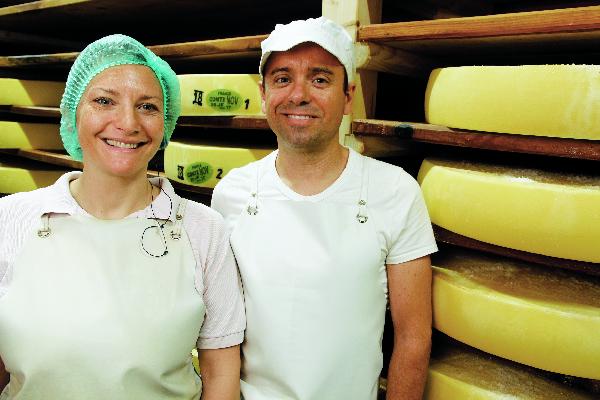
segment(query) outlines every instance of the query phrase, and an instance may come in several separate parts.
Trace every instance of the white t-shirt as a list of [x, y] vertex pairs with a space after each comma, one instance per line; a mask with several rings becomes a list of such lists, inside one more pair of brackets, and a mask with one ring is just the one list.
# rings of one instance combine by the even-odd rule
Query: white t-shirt
[[[191, 247], [196, 261], [195, 284], [196, 290], [202, 295], [206, 310], [205, 318], [196, 345], [201, 349], [212, 349], [228, 347], [240, 344], [243, 340], [246, 321], [239, 277], [229, 242], [229, 234], [220, 215], [204, 205], [188, 200], [183, 221], [183, 226], [189, 238]], [[0, 198], [0, 298], [5, 294], [10, 284], [14, 262], [27, 238], [41, 227], [41, 216], [45, 213], [52, 213], [54, 217], [79, 214], [89, 215], [73, 198], [69, 189], [69, 182], [79, 176], [81, 172], [71, 172], [60, 177], [56, 183], [48, 187], [28, 192], [19, 193]], [[168, 180], [163, 178], [151, 178], [152, 184], [162, 188], [161, 192], [150, 206], [143, 210], [138, 211], [125, 218], [157, 218], [174, 220], [176, 211], [181, 199], [175, 192]]]
[[[369, 159], [369, 177], [366, 195], [369, 220], [375, 224], [381, 255], [381, 265], [402, 263], [436, 252], [437, 248], [429, 216], [418, 184], [415, 179], [399, 167], [374, 159]], [[348, 161], [345, 169], [335, 182], [322, 192], [311, 196], [303, 196], [290, 189], [278, 176], [275, 166], [277, 150], [260, 160], [230, 171], [217, 185], [214, 189], [211, 206], [223, 215], [229, 229], [233, 230], [240, 214], [244, 211], [250, 202], [251, 194], [256, 186], [257, 178], [259, 183], [258, 190], [261, 199], [337, 203], [347, 205], [356, 205], [361, 196], [362, 169], [363, 164], [368, 158], [350, 149]], [[257, 167], [260, 171], [257, 177]]]

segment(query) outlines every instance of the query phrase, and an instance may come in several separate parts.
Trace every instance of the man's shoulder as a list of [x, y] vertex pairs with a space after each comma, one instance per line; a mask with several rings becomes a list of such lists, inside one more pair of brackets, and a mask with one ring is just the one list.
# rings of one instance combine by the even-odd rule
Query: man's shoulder
[[413, 193], [419, 190], [419, 186], [415, 178], [401, 167], [387, 162], [366, 156], [362, 156], [369, 165], [369, 177], [370, 189], [377, 190], [378, 193], [388, 193], [395, 196], [400, 193]]
[[274, 152], [261, 159], [250, 163], [244, 166], [232, 169], [214, 188], [211, 206], [221, 213], [223, 206], [245, 204], [248, 197], [253, 190], [257, 183], [258, 179], [259, 168], [263, 169], [269, 163], [269, 159], [274, 156]]

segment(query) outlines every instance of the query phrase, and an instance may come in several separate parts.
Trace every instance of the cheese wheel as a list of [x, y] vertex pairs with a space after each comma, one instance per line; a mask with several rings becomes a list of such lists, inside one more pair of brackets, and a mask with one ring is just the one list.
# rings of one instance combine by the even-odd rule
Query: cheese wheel
[[258, 83], [260, 78], [257, 74], [192, 74], [188, 75], [178, 75], [181, 88], [181, 116], [221, 116], [244, 115], [263, 115], [261, 108], [261, 97]]
[[164, 152], [164, 162], [165, 174], [169, 179], [190, 185], [213, 188], [231, 169], [243, 166], [253, 161], [260, 159], [270, 153], [274, 149], [261, 148], [228, 147], [219, 143], [204, 143], [193, 141], [171, 141]]
[[425, 159], [417, 176], [433, 223], [458, 234], [481, 241], [518, 250], [567, 259], [600, 263], [600, 247], [597, 242], [600, 237], [600, 176], [579, 176], [528, 169], [521, 169], [436, 159]]
[[431, 73], [426, 92], [425, 109], [426, 119], [428, 123], [473, 130], [528, 135], [600, 140], [600, 108], [597, 103], [600, 98], [600, 66], [592, 65], [528, 65], [524, 66], [473, 66], [436, 69]]
[[505, 400], [509, 399], [532, 400], [593, 400], [593, 395], [584, 393], [560, 384], [547, 378], [537, 371], [473, 351], [467, 348], [453, 348], [438, 356], [433, 356], [430, 363], [427, 382], [423, 400], [451, 400], [455, 399], [484, 400]]
[[0, 105], [33, 106], [39, 106], [58, 107], [65, 87], [65, 82], [40, 81], [28, 80], [22, 80], [10, 78], [0, 78]]
[[38, 166], [30, 166], [25, 163], [14, 163], [0, 162], [0, 193], [10, 194], [20, 192], [29, 191], [51, 185], [63, 174], [68, 171], [49, 168], [45, 168]]
[[34, 149], [57, 150], [63, 149], [63, 145], [60, 137], [58, 124], [40, 123], [30, 123], [6, 121], [0, 121], [0, 148], [7, 149]]
[[586, 378], [600, 379], [600, 281], [596, 278], [586, 278], [560, 270], [549, 270], [529, 264], [464, 252], [455, 252], [441, 255], [434, 259], [433, 307], [435, 328], [464, 343], [489, 353], [524, 364], [553, 372]]

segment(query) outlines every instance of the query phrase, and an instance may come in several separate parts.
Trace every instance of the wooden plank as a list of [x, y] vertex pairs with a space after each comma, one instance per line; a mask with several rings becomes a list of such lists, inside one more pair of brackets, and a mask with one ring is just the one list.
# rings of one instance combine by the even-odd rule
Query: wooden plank
[[43, 117], [49, 117], [60, 118], [61, 116], [59, 108], [55, 107], [29, 106], [9, 106], [8, 109], [9, 112], [15, 114], [32, 116]]
[[[207, 59], [222, 59], [234, 57], [238, 58], [249, 57], [259, 57], [261, 52], [260, 46], [260, 42], [265, 39], [267, 35], [249, 36], [189, 42], [162, 45], [148, 46], [153, 52], [169, 61], [173, 61]], [[72, 63], [80, 52], [68, 52], [64, 53], [30, 55], [8, 56], [0, 57], [0, 67], [23, 67], [43, 65], [66, 64]]]
[[378, 42], [464, 38], [505, 37], [526, 35], [530, 36], [559, 33], [563, 34], [585, 32], [600, 32], [600, 6], [583, 7], [516, 13], [434, 20], [404, 22], [380, 24], [374, 24], [360, 27], [358, 31], [358, 41]]
[[49, 164], [77, 169], [82, 169], [83, 165], [80, 161], [75, 161], [69, 156], [65, 154], [50, 151], [33, 149], [29, 150], [20, 149], [10, 150], [6, 150], [2, 149], [0, 152], [10, 154], [16, 155], [23, 158], [44, 162]]
[[[270, 130], [266, 117], [262, 116], [226, 116], [222, 117], [210, 116], [181, 116], [177, 122], [177, 126], [192, 127], [217, 128], [244, 129], [255, 130]], [[10, 106], [6, 107], [0, 106], [0, 110], [6, 110], [14, 114], [42, 117], [49, 117], [60, 118], [60, 112], [59, 108], [53, 107], [27, 106]]]
[[[40, 150], [24, 150], [20, 149], [16, 150], [9, 150], [1, 149], [0, 153], [15, 155], [24, 158], [43, 162], [49, 164], [81, 170], [84, 167], [82, 162], [73, 160], [71, 157], [65, 154], [50, 151]], [[212, 188], [207, 188], [189, 185], [174, 181], [170, 181], [174, 188], [203, 195], [212, 196]], [[148, 177], [165, 177], [164, 171], [156, 171], [148, 170]]]
[[254, 130], [270, 130], [266, 117], [260, 116], [238, 116], [226, 117], [204, 116], [183, 116], [178, 119], [177, 126], [192, 127], [217, 128], [245, 129]]
[[392, 73], [400, 75], [415, 76], [428, 76], [433, 66], [433, 62], [422, 56], [388, 46], [371, 43], [356, 43], [355, 50], [356, 68], [363, 70]]
[[0, 8], [0, 17], [7, 15], [13, 15], [38, 10], [61, 7], [81, 3], [93, 2], [93, 0], [41, 0], [39, 1], [34, 1]]
[[476, 250], [543, 265], [549, 267], [566, 269], [579, 272], [590, 275], [600, 276], [600, 264], [552, 257], [498, 246], [480, 241], [460, 235], [435, 225], [433, 225], [434, 233], [437, 241], [465, 248]]
[[600, 141], [507, 134], [469, 131], [421, 123], [410, 123], [395, 121], [365, 120], [354, 120], [353, 125], [353, 133], [358, 136], [376, 136], [387, 137], [394, 136], [398, 138], [409, 139], [420, 142], [461, 147], [542, 155], [600, 161]]

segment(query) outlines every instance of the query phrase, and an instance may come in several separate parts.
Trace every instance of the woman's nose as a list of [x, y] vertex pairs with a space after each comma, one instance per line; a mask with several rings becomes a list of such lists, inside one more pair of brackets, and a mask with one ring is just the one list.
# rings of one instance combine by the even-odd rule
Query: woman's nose
[[117, 128], [122, 131], [126, 134], [131, 134], [140, 132], [140, 122], [135, 107], [127, 106], [123, 106], [119, 108], [116, 123]]

